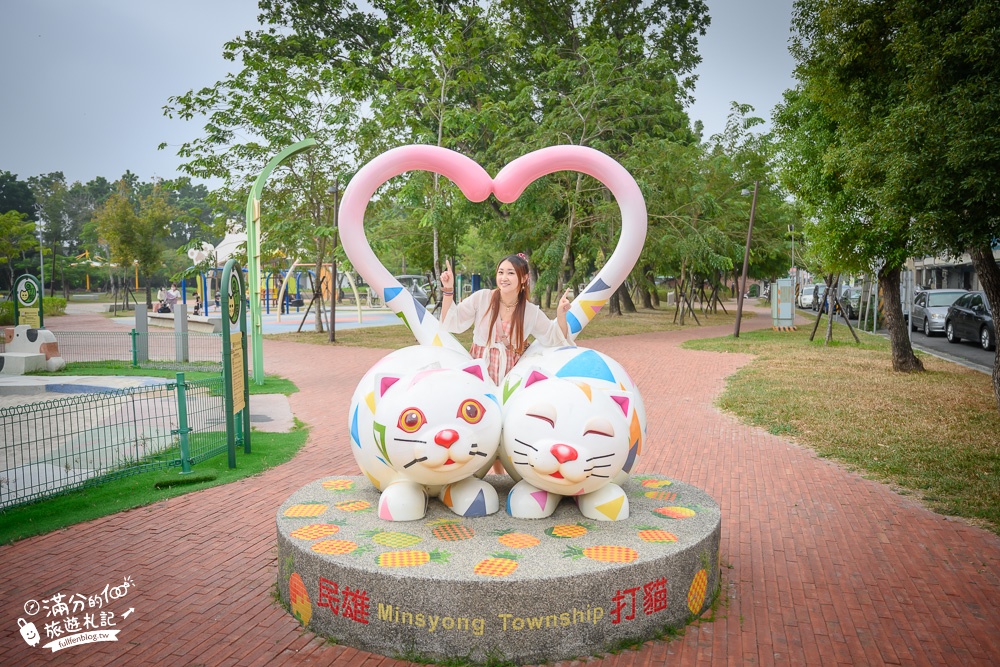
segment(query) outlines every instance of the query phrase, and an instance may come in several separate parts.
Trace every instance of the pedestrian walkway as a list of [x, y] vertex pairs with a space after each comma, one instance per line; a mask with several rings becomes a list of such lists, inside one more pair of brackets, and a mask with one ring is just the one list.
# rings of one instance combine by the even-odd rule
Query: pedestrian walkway
[[[712, 406], [727, 377], [749, 361], [747, 356], [680, 349], [684, 339], [731, 334], [727, 325], [586, 341], [621, 362], [642, 389], [649, 422], [648, 442], [637, 471], [663, 474], [704, 489], [720, 503], [723, 518], [720, 560], [723, 566], [721, 600], [712, 620], [700, 621], [671, 642], [648, 642], [639, 650], [585, 660], [588, 665], [616, 666], [689, 665], [987, 665], [1000, 663], [1000, 537], [930, 512], [908, 497], [853, 473], [788, 440], [742, 424]], [[357, 473], [348, 440], [346, 417], [351, 394], [360, 377], [385, 351], [320, 346], [265, 340], [266, 367], [292, 379], [301, 390], [290, 398], [294, 415], [312, 427], [307, 444], [292, 461], [257, 477], [176, 498], [0, 548], [0, 664], [149, 665], [358, 665], [387, 667], [406, 663], [329, 643], [305, 630], [275, 602], [276, 561], [275, 512], [282, 501], [304, 484], [325, 476]], [[27, 646], [17, 631], [25, 601], [49, 599], [58, 593], [94, 595], [127, 579], [133, 583], [125, 599], [111, 603], [119, 641], [70, 647], [57, 653]], [[743, 322], [744, 330], [771, 326], [766, 309]], [[35, 618], [45, 644], [44, 609]]]

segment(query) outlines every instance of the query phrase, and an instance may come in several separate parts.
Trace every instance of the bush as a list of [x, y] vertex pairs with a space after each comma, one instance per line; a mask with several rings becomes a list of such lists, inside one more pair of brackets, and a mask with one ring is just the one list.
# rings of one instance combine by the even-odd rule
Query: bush
[[67, 302], [66, 298], [58, 297], [43, 297], [43, 312], [45, 316], [57, 316], [64, 315]]
[[[43, 310], [44, 316], [59, 316], [65, 314], [66, 303], [66, 299], [59, 297], [43, 297]], [[14, 305], [12, 301], [0, 302], [0, 326], [10, 326], [14, 325]]]

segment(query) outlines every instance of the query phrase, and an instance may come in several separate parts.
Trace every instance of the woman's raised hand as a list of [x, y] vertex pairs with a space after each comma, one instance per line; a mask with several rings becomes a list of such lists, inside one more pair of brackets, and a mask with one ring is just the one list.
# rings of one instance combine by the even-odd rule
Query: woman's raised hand
[[446, 260], [446, 269], [441, 273], [440, 278], [441, 286], [444, 291], [453, 291], [454, 283], [454, 277], [451, 265], [450, 260]]
[[571, 288], [568, 288], [564, 293], [561, 298], [558, 305], [557, 310], [558, 315], [564, 315], [570, 310], [572, 303], [569, 297], [571, 294]]

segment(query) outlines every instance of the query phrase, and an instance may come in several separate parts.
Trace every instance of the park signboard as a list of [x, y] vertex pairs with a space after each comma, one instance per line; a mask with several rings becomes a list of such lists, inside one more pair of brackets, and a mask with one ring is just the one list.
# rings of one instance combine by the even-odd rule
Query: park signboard
[[43, 328], [44, 324], [43, 311], [43, 299], [42, 288], [38, 278], [30, 274], [24, 274], [16, 280], [14, 291], [14, 319], [15, 325], [28, 325], [33, 328]]
[[222, 322], [222, 349], [226, 422], [229, 467], [234, 468], [236, 464], [236, 440], [242, 441], [244, 454], [251, 452], [249, 413], [249, 390], [247, 368], [247, 342], [246, 299], [242, 268], [233, 258], [226, 263], [223, 271], [221, 296]]

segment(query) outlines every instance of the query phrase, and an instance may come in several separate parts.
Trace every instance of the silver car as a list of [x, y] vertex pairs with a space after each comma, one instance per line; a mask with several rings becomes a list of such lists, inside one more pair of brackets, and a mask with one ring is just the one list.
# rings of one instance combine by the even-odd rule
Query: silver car
[[921, 292], [916, 296], [913, 306], [913, 316], [910, 320], [910, 325], [913, 330], [922, 330], [925, 335], [929, 337], [937, 333], [945, 333], [945, 319], [949, 308], [960, 296], [969, 293], [965, 290], [953, 289], [936, 289]]

